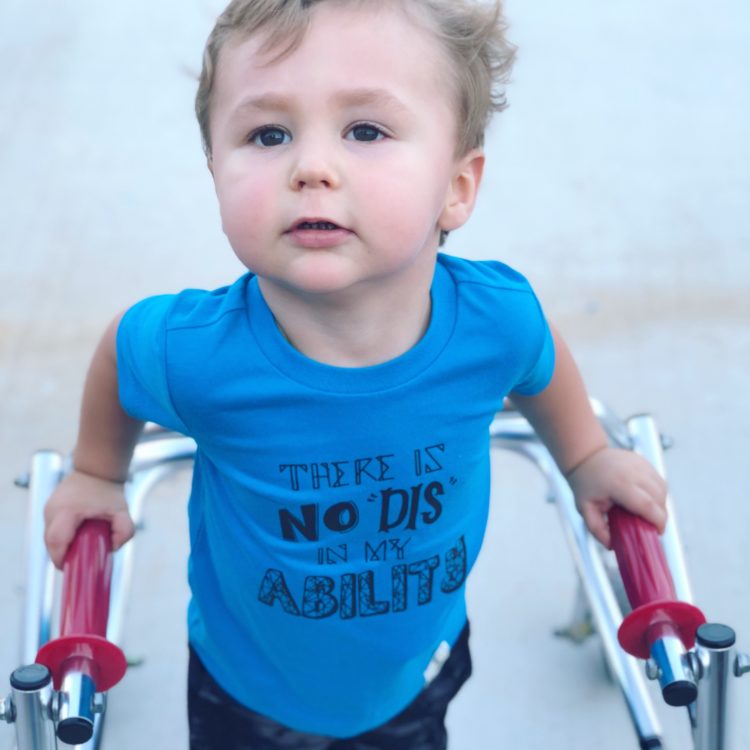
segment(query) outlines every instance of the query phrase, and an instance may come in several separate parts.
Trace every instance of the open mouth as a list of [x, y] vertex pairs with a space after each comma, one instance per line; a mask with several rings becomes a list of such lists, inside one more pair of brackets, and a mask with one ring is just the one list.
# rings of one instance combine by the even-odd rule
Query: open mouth
[[312, 222], [308, 221], [304, 221], [294, 226], [294, 230], [333, 230], [340, 229], [340, 227], [333, 223], [325, 221], [316, 221]]
[[310, 216], [296, 221], [286, 232], [292, 243], [304, 248], [313, 249], [333, 248], [346, 243], [353, 234], [352, 230], [320, 217]]

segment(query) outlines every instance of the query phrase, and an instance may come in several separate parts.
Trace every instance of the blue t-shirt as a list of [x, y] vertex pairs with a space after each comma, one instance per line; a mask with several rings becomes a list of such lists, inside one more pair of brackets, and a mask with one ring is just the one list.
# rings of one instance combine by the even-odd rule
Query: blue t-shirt
[[464, 583], [481, 547], [489, 501], [489, 425], [508, 393], [536, 394], [549, 383], [555, 354], [550, 333], [537, 299], [525, 279], [502, 263], [466, 261], [440, 254], [432, 287], [432, 317], [425, 335], [410, 351], [382, 365], [344, 369], [315, 362], [295, 350], [280, 333], [252, 273], [213, 293], [195, 290], [147, 299], [126, 312], [118, 332], [118, 363], [121, 403], [130, 414], [188, 434], [198, 443], [190, 502], [189, 639], [214, 679], [239, 702], [297, 730], [339, 737], [352, 736], [382, 724], [403, 709], [424, 687], [424, 672], [440, 642], [453, 643], [466, 622]]

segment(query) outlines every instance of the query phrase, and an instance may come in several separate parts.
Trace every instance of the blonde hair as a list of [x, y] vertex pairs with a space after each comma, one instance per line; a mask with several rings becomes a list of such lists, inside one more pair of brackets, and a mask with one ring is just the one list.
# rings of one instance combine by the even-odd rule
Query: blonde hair
[[[507, 106], [504, 88], [514, 60], [516, 48], [505, 37], [507, 26], [503, 18], [501, 0], [495, 0], [490, 4], [469, 0], [387, 0], [392, 4], [414, 11], [428, 22], [428, 29], [439, 42], [451, 64], [458, 127], [457, 152], [462, 155], [483, 145], [485, 131], [493, 114], [502, 110]], [[261, 32], [268, 35], [261, 49], [266, 53], [279, 48], [278, 60], [291, 52], [300, 44], [309, 25], [312, 7], [325, 1], [382, 8], [386, 0], [232, 0], [218, 19], [207, 40], [195, 105], [204, 151], [208, 157], [211, 153], [210, 124], [211, 98], [220, 51], [229, 40], [249, 38]]]

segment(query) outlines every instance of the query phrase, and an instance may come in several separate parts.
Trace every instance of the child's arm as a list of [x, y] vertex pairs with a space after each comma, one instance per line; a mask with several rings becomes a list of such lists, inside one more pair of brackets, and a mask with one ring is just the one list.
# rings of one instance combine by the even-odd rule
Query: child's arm
[[528, 420], [548, 449], [573, 490], [578, 508], [592, 534], [606, 546], [611, 546], [606, 513], [613, 504], [618, 504], [650, 521], [662, 532], [666, 522], [666, 484], [654, 468], [644, 459], [633, 452], [609, 447], [607, 438], [591, 408], [583, 382], [569, 350], [557, 332], [553, 330], [555, 345], [555, 367], [551, 381], [544, 391], [532, 397], [511, 394], [512, 402]]
[[123, 489], [134, 447], [144, 423], [130, 417], [119, 404], [116, 358], [116, 334], [121, 316], [117, 316], [105, 333], [95, 352], [85, 383], [78, 438], [73, 457], [73, 470], [58, 486], [45, 507], [45, 539], [52, 561], [61, 568], [65, 553], [80, 524], [89, 517], [111, 521], [113, 549], [117, 549], [134, 535], [134, 527], [128, 511]]

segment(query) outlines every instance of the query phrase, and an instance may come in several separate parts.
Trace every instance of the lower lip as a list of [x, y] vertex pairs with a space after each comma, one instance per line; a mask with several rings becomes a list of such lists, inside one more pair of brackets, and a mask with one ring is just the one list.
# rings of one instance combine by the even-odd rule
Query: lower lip
[[285, 234], [297, 245], [309, 249], [322, 249], [334, 247], [341, 245], [352, 236], [352, 232], [342, 228], [332, 230], [304, 229], [297, 229], [289, 231]]

